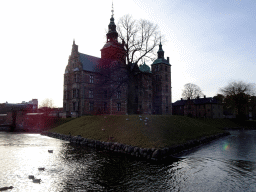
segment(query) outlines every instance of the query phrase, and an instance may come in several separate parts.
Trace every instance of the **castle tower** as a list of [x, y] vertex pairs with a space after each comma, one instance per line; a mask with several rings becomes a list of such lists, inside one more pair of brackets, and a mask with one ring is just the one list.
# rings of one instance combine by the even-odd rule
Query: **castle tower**
[[167, 61], [164, 57], [164, 50], [163, 52], [161, 41], [160, 43], [158, 52], [158, 57], [153, 63], [151, 66], [152, 67], [153, 83], [153, 109], [156, 114], [172, 114], [172, 108], [171, 81], [171, 66], [169, 63], [169, 57], [167, 57]]
[[106, 35], [106, 39], [107, 39], [106, 43], [102, 49], [101, 50], [101, 58], [104, 59], [108, 59], [118, 61], [125, 64], [125, 54], [124, 43], [122, 43], [122, 44], [118, 42], [118, 34], [116, 30], [116, 26], [114, 20], [114, 16], [113, 3], [112, 5], [112, 11], [111, 9], [112, 14], [110, 20], [110, 22], [108, 26], [108, 32]]

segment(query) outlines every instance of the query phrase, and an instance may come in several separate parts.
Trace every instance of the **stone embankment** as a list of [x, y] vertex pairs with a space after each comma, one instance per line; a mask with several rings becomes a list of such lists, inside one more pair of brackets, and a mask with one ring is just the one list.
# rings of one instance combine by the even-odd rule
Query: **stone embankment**
[[79, 136], [72, 136], [64, 135], [57, 133], [47, 132], [43, 132], [40, 134], [55, 138], [68, 141], [75, 144], [84, 145], [95, 148], [101, 150], [106, 150], [114, 152], [121, 153], [133, 156], [137, 158], [158, 161], [166, 159], [168, 157], [172, 157], [172, 155], [176, 154], [189, 149], [211, 141], [221, 137], [226, 136], [230, 134], [229, 132], [222, 133], [215, 135], [204, 137], [198, 140], [191, 140], [184, 144], [171, 147], [166, 147], [162, 149], [152, 148], [142, 148], [134, 146], [127, 145], [115, 142], [107, 142], [88, 139], [82, 137], [78, 135]]

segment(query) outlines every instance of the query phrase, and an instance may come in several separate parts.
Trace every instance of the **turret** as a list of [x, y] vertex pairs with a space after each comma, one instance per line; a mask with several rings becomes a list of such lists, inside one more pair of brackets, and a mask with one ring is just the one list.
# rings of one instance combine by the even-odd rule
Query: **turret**
[[107, 42], [112, 41], [117, 41], [118, 35], [117, 31], [116, 30], [116, 26], [114, 22], [114, 15], [113, 2], [112, 4], [112, 11], [111, 9], [112, 14], [110, 20], [110, 24], [108, 26], [108, 33], [106, 34], [107, 38]]

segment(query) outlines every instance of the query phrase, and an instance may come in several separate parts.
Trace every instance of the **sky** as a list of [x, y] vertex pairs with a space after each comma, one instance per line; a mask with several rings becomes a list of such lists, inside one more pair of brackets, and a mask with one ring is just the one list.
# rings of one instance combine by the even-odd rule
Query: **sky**
[[[233, 81], [243, 81], [247, 83], [256, 83], [256, 53], [256, 11], [256, 0], [250, 0], [171, 0], [129, 0], [114, 0], [114, 16], [116, 25], [120, 17], [129, 14], [135, 19], [146, 19], [153, 23], [158, 24], [161, 34], [165, 36], [166, 41], [163, 45], [165, 56], [170, 58], [171, 68], [172, 94], [172, 101], [174, 102], [180, 99], [184, 85], [189, 82], [198, 85], [206, 97], [212, 97], [219, 93], [219, 89], [226, 86]], [[13, 0], [11, 1], [0, 1], [0, 15], [1, 21], [0, 42], [0, 103], [19, 103], [34, 99], [38, 99], [39, 104], [46, 98], [52, 99], [56, 107], [63, 107], [63, 77], [74, 38], [78, 48], [79, 52], [93, 56], [100, 57], [100, 50], [106, 42], [106, 32], [111, 14], [112, 0], [97, 0], [93, 1], [83, 0], [46, 0], [42, 1], [26, 0]]]

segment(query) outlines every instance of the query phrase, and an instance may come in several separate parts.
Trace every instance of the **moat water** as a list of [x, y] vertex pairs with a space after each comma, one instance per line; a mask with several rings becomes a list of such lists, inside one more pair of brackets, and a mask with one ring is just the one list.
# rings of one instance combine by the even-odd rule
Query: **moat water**
[[[31, 191], [35, 192], [39, 191], [46, 192], [50, 191], [54, 192], [65, 191], [240, 191], [256, 191], [256, 130], [248, 131], [230, 131], [231, 135], [217, 140], [203, 146], [196, 148], [185, 154], [180, 155], [181, 159], [174, 162], [170, 161], [163, 163], [151, 163], [144, 161], [139, 161], [120, 155], [114, 155], [104, 151], [98, 152], [93, 149], [69, 144], [69, 142], [64, 141], [37, 134], [24, 134], [0, 132], [0, 188], [10, 186], [14, 187], [11, 191], [22, 191], [26, 192]], [[33, 183], [33, 181], [27, 177], [33, 174], [37, 179], [41, 179], [41, 183]], [[46, 169], [42, 171], [38, 170], [39, 166]], [[48, 150], [53, 150], [53, 153], [49, 153]]]

